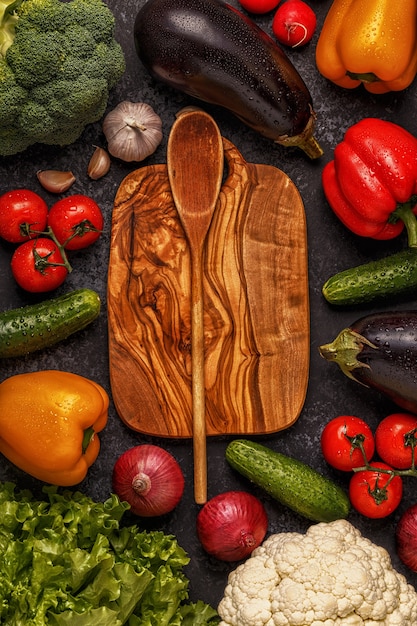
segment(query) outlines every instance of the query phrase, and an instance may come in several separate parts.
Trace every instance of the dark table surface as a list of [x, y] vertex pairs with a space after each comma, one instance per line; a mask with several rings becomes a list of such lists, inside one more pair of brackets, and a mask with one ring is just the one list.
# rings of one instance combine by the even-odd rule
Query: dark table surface
[[[417, 136], [416, 96], [417, 82], [405, 91], [381, 96], [370, 95], [361, 88], [351, 91], [338, 89], [317, 72], [314, 54], [318, 35], [331, 0], [310, 0], [318, 18], [317, 31], [312, 41], [303, 48], [286, 51], [311, 91], [317, 118], [316, 135], [324, 150], [324, 157], [312, 163], [299, 149], [285, 149], [257, 135], [227, 112], [208, 105], [203, 107], [214, 117], [223, 135], [233, 142], [248, 162], [270, 164], [284, 171], [296, 183], [304, 202], [307, 221], [311, 322], [311, 358], [309, 384], [305, 404], [298, 421], [288, 430], [257, 438], [274, 449], [304, 460], [346, 488], [349, 479], [327, 468], [320, 451], [320, 433], [327, 421], [340, 414], [359, 415], [375, 428], [381, 418], [394, 411], [395, 407], [380, 395], [349, 380], [334, 366], [328, 364], [318, 355], [318, 346], [333, 339], [339, 331], [361, 315], [379, 310], [417, 307], [417, 301], [395, 301], [361, 308], [335, 310], [326, 303], [321, 294], [322, 283], [335, 272], [398, 250], [406, 245], [404, 235], [394, 242], [376, 242], [355, 237], [339, 223], [324, 200], [320, 172], [348, 127], [366, 116], [395, 121]], [[103, 301], [101, 317], [89, 328], [55, 347], [20, 359], [3, 360], [0, 365], [1, 380], [18, 373], [50, 368], [71, 371], [96, 380], [110, 393], [107, 335], [106, 288], [112, 206], [117, 189], [124, 177], [139, 165], [114, 161], [108, 175], [99, 181], [91, 181], [85, 173], [94, 145], [106, 145], [100, 124], [88, 126], [77, 143], [67, 147], [34, 146], [22, 154], [0, 159], [0, 193], [16, 187], [28, 187], [44, 196], [49, 205], [56, 199], [39, 187], [35, 173], [40, 169], [71, 169], [78, 179], [69, 192], [91, 195], [100, 205], [105, 216], [105, 230], [99, 242], [90, 248], [71, 256], [74, 269], [56, 295], [79, 287], [92, 287], [100, 293]], [[99, 457], [79, 489], [99, 500], [105, 500], [111, 491], [111, 473], [114, 462], [123, 451], [137, 443], [150, 441], [162, 445], [176, 456], [185, 473], [186, 489], [182, 501], [171, 515], [148, 522], [142, 526], [174, 533], [192, 559], [187, 569], [192, 600], [201, 599], [216, 606], [223, 593], [228, 573], [234, 566], [209, 558], [202, 549], [195, 534], [195, 521], [199, 506], [194, 503], [192, 483], [192, 443], [188, 440], [151, 439], [129, 430], [122, 423], [111, 403], [108, 426], [101, 436], [102, 447]], [[141, 165], [165, 162], [167, 138], [177, 111], [188, 104], [197, 104], [188, 97], [153, 81], [136, 58], [132, 33], [135, 16], [144, 0], [107, 0], [117, 19], [117, 36], [126, 54], [127, 70], [110, 97], [109, 110], [122, 100], [143, 101], [151, 105], [163, 120], [164, 138], [156, 152]], [[260, 497], [269, 513], [269, 532], [305, 531], [310, 523], [275, 502], [232, 472], [223, 457], [228, 437], [218, 437], [208, 441], [209, 497], [230, 489], [245, 489]], [[395, 551], [395, 527], [401, 513], [416, 500], [413, 478], [405, 482], [404, 500], [398, 510], [388, 519], [372, 521], [352, 512], [349, 519], [364, 535], [389, 549], [395, 567], [417, 587], [417, 576], [401, 565]], [[24, 292], [14, 283], [9, 266], [13, 246], [1, 242], [0, 247], [0, 300], [2, 309], [19, 306], [42, 299]], [[0, 463], [0, 480], [11, 480], [40, 494], [42, 485], [1, 458]], [[272, 13], [254, 18], [271, 35]]]

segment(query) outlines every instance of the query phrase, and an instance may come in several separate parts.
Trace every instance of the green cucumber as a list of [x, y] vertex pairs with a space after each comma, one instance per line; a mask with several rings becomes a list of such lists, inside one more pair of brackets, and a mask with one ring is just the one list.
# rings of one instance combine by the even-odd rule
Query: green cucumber
[[417, 289], [417, 249], [411, 247], [393, 255], [348, 269], [332, 276], [325, 282], [322, 288], [323, 295], [330, 304], [339, 305], [353, 305], [367, 303], [380, 298], [401, 295]]
[[246, 440], [233, 440], [226, 449], [226, 459], [233, 468], [261, 488], [278, 501], [304, 517], [317, 522], [328, 522], [348, 517], [350, 509], [350, 502], [346, 493], [332, 481], [301, 461], [274, 451], [260, 444]]
[[52, 299], [46, 300], [39, 303], [5, 311], [0, 314], [0, 358], [13, 357], [19, 357], [51, 346], [65, 339], [72, 334], [84, 328], [99, 316], [101, 302], [99, 295], [91, 289], [82, 288]]

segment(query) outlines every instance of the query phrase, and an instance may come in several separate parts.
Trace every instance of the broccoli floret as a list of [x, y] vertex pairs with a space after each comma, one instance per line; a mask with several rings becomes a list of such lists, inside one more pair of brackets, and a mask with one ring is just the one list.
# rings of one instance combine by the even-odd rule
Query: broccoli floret
[[14, 44], [10, 46], [6, 53], [6, 61], [13, 72], [17, 83], [24, 88], [29, 89], [38, 85], [47, 83], [55, 79], [60, 74], [64, 58], [64, 47], [65, 37], [62, 33], [50, 32], [38, 33], [34, 31], [27, 31], [24, 38], [20, 37], [16, 37]]
[[72, 17], [79, 25], [88, 25], [89, 30], [97, 42], [109, 43], [113, 37], [114, 29], [114, 17], [101, 0], [72, 0]]
[[[115, 18], [102, 0], [13, 0], [0, 0], [0, 43], [2, 32], [7, 32], [9, 45], [5, 46], [6, 51], [0, 54], [0, 155], [10, 155], [21, 151], [35, 143], [66, 145], [75, 142], [83, 131], [86, 125], [98, 121], [104, 114], [109, 96], [109, 90], [115, 86], [125, 70], [125, 60], [123, 52], [114, 36]], [[2, 5], [7, 5], [12, 12], [2, 9]], [[10, 31], [14, 31], [10, 45]], [[11, 15], [14, 21], [11, 27]]]
[[4, 57], [0, 56], [0, 85], [2, 85], [2, 89], [0, 89], [0, 127], [4, 127], [10, 124], [13, 124], [20, 112], [23, 105], [27, 99], [28, 91], [16, 83], [15, 77], [13, 72], [8, 65]]
[[42, 129], [42, 116], [37, 124], [35, 117], [39, 117], [39, 106], [47, 113], [49, 119], [53, 120], [51, 131], [47, 130], [51, 127], [51, 122], [45, 128], [45, 135], [48, 139], [48, 143], [58, 143], [50, 132], [56, 132], [60, 125], [73, 125], [78, 119], [82, 119], [84, 124], [93, 122], [102, 116], [106, 108], [108, 95], [108, 86], [105, 79], [90, 79], [83, 74], [76, 79], [69, 81], [64, 79], [34, 88], [31, 93], [31, 100], [23, 107], [19, 123], [23, 129], [29, 129], [37, 138], [40, 132], [33, 129], [38, 126]]

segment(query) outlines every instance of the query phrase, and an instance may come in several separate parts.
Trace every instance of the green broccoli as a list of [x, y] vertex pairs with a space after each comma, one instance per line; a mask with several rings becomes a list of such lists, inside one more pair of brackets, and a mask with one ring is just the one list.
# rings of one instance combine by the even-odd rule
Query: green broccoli
[[0, 155], [7, 156], [23, 151], [32, 144], [67, 145], [76, 141], [82, 133], [86, 125], [98, 121], [106, 110], [110, 90], [114, 87], [125, 71], [125, 58], [121, 47], [114, 37], [115, 19], [109, 8], [100, 0], [71, 0], [67, 2], [60, 0], [0, 0]]

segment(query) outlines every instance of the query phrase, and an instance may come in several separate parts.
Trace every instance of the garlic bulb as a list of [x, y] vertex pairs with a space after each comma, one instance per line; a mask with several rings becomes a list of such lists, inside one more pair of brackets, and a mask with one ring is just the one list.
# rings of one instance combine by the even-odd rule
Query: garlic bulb
[[103, 131], [107, 139], [109, 152], [115, 157], [127, 161], [141, 161], [155, 152], [162, 139], [162, 120], [147, 103], [123, 101], [117, 105], [115, 109], [108, 113], [103, 122]]

